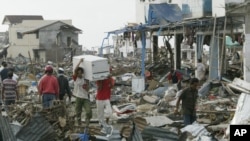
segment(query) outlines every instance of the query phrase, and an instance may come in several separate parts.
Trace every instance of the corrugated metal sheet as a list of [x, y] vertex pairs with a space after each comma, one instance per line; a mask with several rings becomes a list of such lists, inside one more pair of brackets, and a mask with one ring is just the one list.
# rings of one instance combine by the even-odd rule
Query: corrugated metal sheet
[[56, 136], [54, 135], [56, 134], [53, 128], [49, 122], [42, 116], [38, 114], [36, 114], [30, 121], [28, 124], [23, 127], [22, 128], [16, 135], [17, 139], [19, 139], [23, 141], [53, 141]]
[[132, 132], [130, 137], [129, 140], [130, 141], [143, 141], [141, 133], [138, 128], [136, 124], [134, 122]]
[[3, 141], [16, 141], [16, 137], [14, 136], [14, 132], [13, 132], [9, 123], [8, 117], [0, 115], [0, 124], [1, 136]]
[[144, 130], [144, 128], [148, 126], [146, 119], [145, 119], [141, 117], [136, 117], [134, 120], [134, 121], [136, 125], [140, 131]]
[[[146, 119], [142, 117], [136, 117], [134, 120], [135, 126], [133, 130], [134, 134], [133, 132], [132, 134], [135, 138], [140, 139], [141, 136], [143, 140], [143, 141], [147, 141], [156, 140], [154, 139], [162, 140], [175, 141], [179, 139], [178, 135], [177, 134], [172, 132], [167, 129], [154, 127], [149, 126]], [[155, 119], [156, 120], [158, 120], [157, 116]], [[151, 118], [152, 120], [155, 118]], [[138, 128], [138, 133], [137, 131]]]
[[155, 127], [151, 127], [149, 126], [147, 127], [143, 130], [141, 134], [143, 139], [143, 141], [161, 140], [172, 141], [177, 141], [179, 140], [179, 136], [175, 133], [172, 132], [167, 129]]
[[119, 130], [114, 130], [111, 136], [107, 137], [108, 136], [103, 136], [97, 135], [95, 136], [97, 141], [121, 141], [121, 138]]

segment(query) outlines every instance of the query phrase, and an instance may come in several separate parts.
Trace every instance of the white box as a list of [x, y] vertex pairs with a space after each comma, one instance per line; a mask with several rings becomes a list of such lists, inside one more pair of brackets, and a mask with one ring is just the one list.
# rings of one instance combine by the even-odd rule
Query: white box
[[74, 56], [73, 59], [73, 68], [74, 70], [76, 66], [79, 62], [81, 58], [85, 58], [84, 59], [83, 63], [80, 64], [80, 68], [81, 66], [84, 70], [85, 71], [84, 74], [85, 79], [86, 79], [90, 81], [102, 80], [106, 78], [110, 73], [110, 66], [109, 66], [107, 58], [97, 57], [99, 56], [87, 55], [81, 55], [79, 56]]
[[133, 77], [132, 80], [132, 92], [139, 93], [143, 92], [145, 89], [145, 82], [144, 77], [138, 77], [140, 76], [136, 77]]

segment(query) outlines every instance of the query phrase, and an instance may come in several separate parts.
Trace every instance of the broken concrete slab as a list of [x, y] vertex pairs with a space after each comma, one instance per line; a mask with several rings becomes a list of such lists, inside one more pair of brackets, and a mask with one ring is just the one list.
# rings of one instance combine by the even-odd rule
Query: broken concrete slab
[[174, 122], [173, 121], [165, 116], [152, 116], [148, 117], [144, 117], [149, 125], [156, 127], [161, 127], [166, 125], [170, 125]]
[[250, 91], [250, 83], [241, 79], [237, 78], [235, 78], [232, 83], [229, 83], [228, 86], [239, 91], [243, 93], [248, 93], [249, 95]]
[[160, 98], [154, 95], [150, 96], [149, 95], [145, 95], [144, 97], [143, 95], [143, 100], [151, 104], [157, 104], [159, 102]]

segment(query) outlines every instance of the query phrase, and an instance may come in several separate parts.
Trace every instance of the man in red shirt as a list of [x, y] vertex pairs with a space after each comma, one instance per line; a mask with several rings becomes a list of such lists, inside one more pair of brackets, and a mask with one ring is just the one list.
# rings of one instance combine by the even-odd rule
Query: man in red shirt
[[45, 74], [41, 79], [38, 85], [38, 90], [40, 95], [42, 95], [42, 100], [43, 108], [45, 109], [51, 107], [52, 105], [53, 100], [58, 99], [59, 91], [59, 85], [56, 77], [52, 75], [53, 71], [53, 70], [52, 66], [48, 65], [45, 68]]
[[[101, 125], [106, 125], [107, 122], [108, 125], [109, 119], [110, 115], [111, 117], [112, 111], [110, 101], [111, 94], [111, 90], [114, 84], [114, 80], [112, 78], [110, 74], [107, 79], [104, 80], [100, 80], [96, 82], [97, 86], [97, 90], [96, 101], [97, 107], [98, 119]], [[104, 115], [104, 110], [106, 107], [106, 111], [105, 113], [107, 114], [106, 117], [106, 123], [105, 123], [104, 119], [105, 119]]]

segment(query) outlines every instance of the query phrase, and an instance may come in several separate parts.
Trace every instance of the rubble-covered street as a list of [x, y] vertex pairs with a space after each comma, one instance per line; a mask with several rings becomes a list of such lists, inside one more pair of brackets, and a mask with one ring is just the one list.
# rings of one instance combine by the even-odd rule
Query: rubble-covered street
[[[177, 85], [169, 84], [166, 78], [166, 74], [169, 70], [161, 66], [161, 63], [151, 66], [150, 64], [146, 65], [146, 70], [150, 68], [155, 76], [147, 78], [146, 84], [147, 88], [139, 93], [134, 91], [134, 87], [141, 88], [134, 85], [134, 79], [140, 80], [138, 73], [137, 62], [138, 58], [130, 57], [123, 59], [116, 58], [111, 55], [108, 57], [112, 68], [112, 75], [115, 80], [115, 86], [112, 91], [111, 101], [113, 112], [111, 123], [113, 130], [111, 135], [107, 136], [101, 132], [101, 128], [98, 123], [97, 116], [95, 113], [88, 130], [91, 140], [118, 140], [142, 140], [146, 141], [159, 140], [216, 140], [227, 140], [227, 129], [234, 118], [237, 118], [238, 106], [245, 107], [240, 103], [245, 99], [240, 98], [249, 96], [240, 93], [249, 93], [249, 83], [236, 78], [232, 82], [220, 81], [207, 81], [200, 86], [197, 107], [197, 123], [184, 127], [182, 119], [182, 115], [177, 115], [173, 113], [176, 103], [176, 97], [178, 92]], [[53, 107], [48, 111], [42, 110], [37, 91], [37, 81], [42, 75], [45, 64], [36, 64], [32, 63], [27, 69], [20, 69], [23, 67], [20, 62], [28, 61], [28, 59], [23, 57], [19, 57], [6, 61], [12, 66], [16, 68], [15, 73], [19, 75], [18, 88], [21, 98], [15, 105], [11, 105], [7, 112], [3, 111], [0, 121], [3, 138], [10, 140], [50, 140], [73, 140], [79, 138], [85, 129], [84, 120], [82, 125], [78, 125], [75, 121], [75, 104], [74, 97], [70, 103], [67, 98], [65, 101], [53, 101]], [[65, 69], [65, 73], [69, 79], [72, 74], [72, 63], [63, 62], [59, 65]], [[96, 108], [94, 96], [96, 92], [95, 82], [91, 89], [91, 100], [94, 113]], [[183, 87], [187, 86], [189, 77], [184, 74]], [[47, 62], [57, 68], [56, 64], [52, 62]], [[73, 84], [71, 79], [70, 84], [72, 89]], [[244, 115], [239, 115], [245, 118]]]

